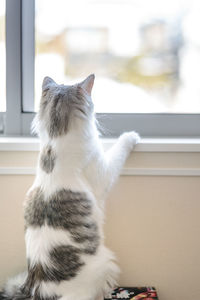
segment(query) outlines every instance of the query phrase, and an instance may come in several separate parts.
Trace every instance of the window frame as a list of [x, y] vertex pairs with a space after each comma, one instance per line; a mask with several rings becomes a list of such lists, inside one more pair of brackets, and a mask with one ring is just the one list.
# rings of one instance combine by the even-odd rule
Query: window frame
[[4, 134], [8, 136], [26, 136], [30, 135], [30, 125], [35, 114], [34, 112], [24, 112], [25, 109], [29, 108], [29, 111], [34, 110], [34, 59], [35, 51], [34, 44], [35, 46], [34, 21], [34, 0], [24, 1], [26, 0], [6, 0], [6, 113]]
[[[35, 34], [34, 30], [35, 26], [35, 0], [6, 0], [6, 108], [5, 135], [20, 136], [31, 136], [30, 129], [31, 123], [35, 115], [33, 111], [34, 105], [34, 69], [35, 47]], [[96, 115], [101, 127], [103, 136], [117, 136], [126, 131], [136, 130], [142, 137], [190, 137], [192, 138], [200, 136], [200, 114], [180, 114], [158, 113], [130, 113], [126, 114], [114, 113], [97, 113]]]

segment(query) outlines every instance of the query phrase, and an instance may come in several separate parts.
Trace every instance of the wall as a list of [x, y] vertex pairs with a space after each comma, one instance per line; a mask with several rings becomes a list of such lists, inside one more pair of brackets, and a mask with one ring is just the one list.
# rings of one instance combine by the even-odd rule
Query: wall
[[[199, 281], [200, 277], [200, 216], [200, 176], [163, 176], [164, 172], [179, 168], [187, 170], [198, 170], [200, 166], [200, 153], [153, 153], [137, 152], [132, 154], [123, 173], [130, 176], [122, 176], [110, 195], [106, 207], [106, 222], [105, 226], [106, 244], [116, 253], [121, 269], [120, 285], [129, 286], [139, 286], [144, 285], [155, 286], [159, 292], [160, 300], [188, 300], [199, 299], [200, 291]], [[0, 238], [1, 242], [0, 253], [0, 281], [2, 285], [8, 277], [25, 269], [25, 249], [23, 235], [23, 221], [22, 204], [27, 190], [33, 182], [34, 175], [25, 175], [23, 170], [22, 175], [12, 174], [12, 170], [7, 171], [8, 175], [4, 175], [6, 167], [12, 167], [19, 168], [34, 167], [37, 159], [37, 152], [0, 151], [0, 189], [1, 193], [0, 208]], [[160, 176], [152, 176], [148, 169], [165, 170]], [[133, 176], [134, 171], [140, 169], [150, 175]]]

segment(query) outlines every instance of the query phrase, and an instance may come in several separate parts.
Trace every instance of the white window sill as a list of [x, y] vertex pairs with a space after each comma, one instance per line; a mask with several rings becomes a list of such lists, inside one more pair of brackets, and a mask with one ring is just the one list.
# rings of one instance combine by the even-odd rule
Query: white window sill
[[[167, 138], [169, 139], [163, 138], [145, 138], [140, 141], [140, 143], [136, 146], [134, 151], [139, 152], [200, 152], [200, 138], [183, 138], [185, 139], [179, 138]], [[39, 151], [39, 138], [21, 137], [0, 137], [0, 151]], [[105, 138], [101, 140], [105, 149], [110, 148], [114, 143], [116, 139], [108, 139]]]
[[[147, 139], [142, 139], [140, 143], [135, 147], [136, 155], [131, 155], [124, 168], [121, 173], [122, 176], [179, 176], [200, 177], [200, 166], [199, 162], [200, 148], [200, 139], [151, 139]], [[39, 147], [39, 139], [27, 137], [0, 137], [0, 152], [2, 152], [0, 170], [0, 175], [35, 175], [35, 168], [34, 159], [36, 160]], [[107, 139], [103, 138], [102, 142], [105, 149], [110, 148], [117, 139]], [[5, 152], [10, 152], [12, 157], [11, 161], [10, 163], [9, 153]], [[11, 152], [19, 152], [18, 155]], [[8, 163], [3, 160], [8, 160]]]

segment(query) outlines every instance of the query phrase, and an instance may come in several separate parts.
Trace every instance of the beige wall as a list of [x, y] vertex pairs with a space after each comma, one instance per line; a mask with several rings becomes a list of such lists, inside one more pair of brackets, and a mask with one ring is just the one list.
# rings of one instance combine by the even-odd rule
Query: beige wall
[[[105, 232], [107, 245], [116, 253], [121, 269], [120, 284], [128, 286], [152, 285], [157, 288], [161, 300], [187, 300], [200, 299], [200, 209], [200, 177], [150, 176], [122, 176], [107, 201]], [[26, 192], [32, 183], [34, 177], [30, 175], [0, 175], [0, 189], [1, 193], [0, 208], [0, 239], [1, 243], [0, 250], [0, 282], [2, 283], [10, 276], [24, 269], [25, 265], [25, 249], [23, 235], [23, 226], [22, 203]], [[133, 153], [126, 167], [166, 167], [171, 168], [179, 166], [190, 168], [199, 167], [200, 161], [198, 153]], [[37, 152], [0, 152], [0, 166], [31, 167], [35, 165]]]

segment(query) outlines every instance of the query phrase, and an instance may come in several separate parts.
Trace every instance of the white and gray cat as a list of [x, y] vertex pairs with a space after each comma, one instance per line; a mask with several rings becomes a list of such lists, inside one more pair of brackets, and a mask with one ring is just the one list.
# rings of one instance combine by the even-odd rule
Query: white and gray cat
[[116, 264], [114, 254], [104, 246], [103, 224], [104, 220], [104, 202], [112, 186], [117, 179], [127, 157], [139, 140], [138, 134], [134, 132], [125, 133], [121, 135], [113, 147], [105, 153], [99, 139], [91, 97], [91, 93], [94, 81], [93, 73], [82, 82], [71, 86], [59, 85], [49, 77], [45, 77], [43, 82], [41, 102], [39, 111], [35, 118], [33, 127], [40, 137], [40, 153], [35, 181], [29, 191], [24, 205], [25, 227], [25, 237], [28, 266], [28, 272], [8, 281], [4, 290], [0, 295], [0, 299], [67, 300], [94, 300], [101, 299], [116, 286], [119, 269]]

